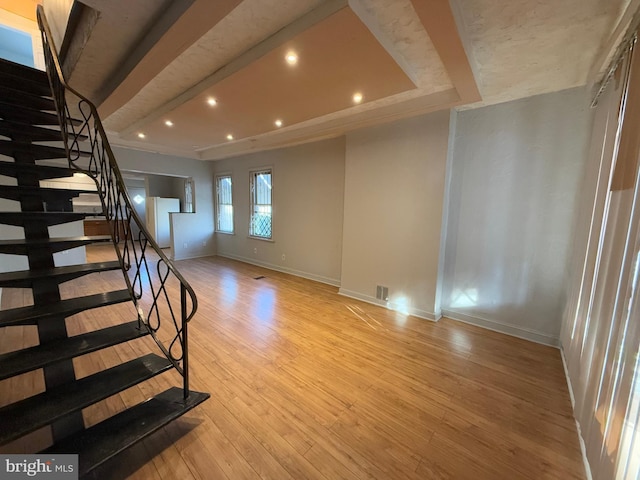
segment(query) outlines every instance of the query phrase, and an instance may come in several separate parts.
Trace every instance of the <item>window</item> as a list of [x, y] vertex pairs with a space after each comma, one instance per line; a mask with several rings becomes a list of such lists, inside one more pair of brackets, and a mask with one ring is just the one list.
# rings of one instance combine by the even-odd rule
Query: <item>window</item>
[[216, 231], [224, 233], [234, 233], [233, 214], [232, 181], [231, 175], [221, 175], [216, 177]]
[[251, 203], [250, 236], [267, 239], [271, 239], [272, 235], [272, 173], [271, 169], [265, 169], [263, 170], [251, 172]]
[[184, 205], [184, 213], [195, 213], [195, 204], [194, 197], [195, 199], [194, 190], [194, 184], [193, 179], [190, 177], [184, 180], [184, 196], [185, 200]]

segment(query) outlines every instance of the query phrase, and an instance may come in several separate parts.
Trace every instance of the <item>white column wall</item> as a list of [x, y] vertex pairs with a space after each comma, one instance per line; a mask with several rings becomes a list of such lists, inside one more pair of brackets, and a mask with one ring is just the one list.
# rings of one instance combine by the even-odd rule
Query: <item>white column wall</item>
[[567, 265], [580, 183], [584, 169], [592, 116], [586, 89], [573, 89], [458, 113], [451, 167], [451, 185], [442, 302], [444, 315], [546, 344], [557, 345], [567, 288]]
[[441, 315], [437, 309], [438, 269], [449, 125], [449, 111], [443, 111], [347, 134], [342, 274], [340, 294], [387, 306], [387, 301], [376, 299], [377, 285], [386, 286], [389, 290], [388, 307], [435, 321]]

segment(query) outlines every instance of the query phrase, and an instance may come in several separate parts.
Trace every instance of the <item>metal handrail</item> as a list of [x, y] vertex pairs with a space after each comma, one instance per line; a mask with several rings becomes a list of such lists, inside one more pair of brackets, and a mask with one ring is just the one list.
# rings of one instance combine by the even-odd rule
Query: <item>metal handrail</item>
[[[47, 72], [55, 103], [70, 168], [89, 175], [95, 181], [105, 216], [110, 225], [111, 235], [122, 269], [125, 280], [138, 313], [138, 321], [146, 327], [164, 354], [174, 365], [183, 377], [185, 399], [188, 395], [189, 389], [187, 335], [187, 325], [197, 311], [197, 298], [195, 292], [173, 263], [163, 252], [139, 217], [128, 194], [124, 181], [95, 106], [92, 102], [68, 85], [64, 77], [54, 40], [42, 6], [37, 6], [37, 18], [42, 37]], [[162, 320], [168, 316], [175, 330], [172, 334], [162, 330]], [[137, 239], [133, 236], [132, 223], [136, 226], [139, 232]], [[76, 119], [71, 115], [70, 102], [74, 112], [81, 119]], [[179, 292], [174, 291], [177, 281]], [[75, 105], [68, 99], [75, 99]], [[86, 157], [86, 165], [81, 165]]]

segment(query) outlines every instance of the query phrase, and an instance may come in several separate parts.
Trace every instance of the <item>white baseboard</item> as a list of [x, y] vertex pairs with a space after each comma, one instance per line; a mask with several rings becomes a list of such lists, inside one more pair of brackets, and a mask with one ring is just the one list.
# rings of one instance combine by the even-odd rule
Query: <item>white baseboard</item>
[[444, 317], [482, 327], [491, 330], [520, 338], [545, 345], [555, 347], [559, 347], [559, 341], [558, 337], [529, 329], [512, 325], [505, 324], [497, 321], [470, 315], [451, 310], [443, 309], [442, 314]]
[[186, 256], [183, 256], [176, 258], [175, 257], [169, 258], [173, 261], [189, 260], [190, 259], [203, 258], [213, 256], [215, 256], [215, 253], [211, 252], [200, 252], [202, 253], [190, 255], [192, 254], [190, 254]]
[[218, 252], [217, 256], [231, 259], [273, 270], [285, 273], [330, 285], [338, 287], [340, 286], [340, 280], [310, 273], [264, 262], [250, 258]]
[[575, 417], [575, 397], [565, 358], [564, 349], [560, 346], [560, 350], [564, 371], [572, 406], [580, 445], [585, 473], [587, 480], [592, 480], [592, 475], [586, 452], [586, 445], [582, 433], [580, 423]]
[[[362, 294], [358, 292], [347, 290], [340, 288], [338, 292], [340, 295], [359, 300], [386, 308], [390, 308], [386, 302], [367, 295]], [[432, 321], [438, 321], [442, 316], [434, 313], [419, 309], [414, 308], [410, 308], [408, 312], [409, 315]]]

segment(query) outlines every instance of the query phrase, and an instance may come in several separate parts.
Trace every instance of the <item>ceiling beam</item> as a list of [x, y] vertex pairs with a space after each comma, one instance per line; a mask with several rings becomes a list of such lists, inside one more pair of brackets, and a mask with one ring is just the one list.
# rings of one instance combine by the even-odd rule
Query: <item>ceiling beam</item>
[[473, 70], [468, 58], [448, 0], [410, 0], [442, 61], [452, 82], [464, 104], [477, 102], [482, 100], [474, 75]]
[[323, 2], [319, 6], [251, 48], [170, 101], [163, 104], [141, 119], [131, 124], [121, 131], [121, 136], [126, 137], [140, 130], [149, 123], [157, 119], [200, 94], [212, 86], [250, 64], [275, 48], [281, 46], [291, 39], [338, 11], [347, 6], [347, 0], [330, 0]]
[[384, 32], [376, 18], [366, 7], [362, 0], [349, 0], [348, 3], [352, 11], [358, 16], [360, 20], [369, 30], [379, 43], [387, 52], [413, 83], [416, 87], [419, 83], [417, 74], [414, 68], [406, 58], [401, 54], [391, 38]]
[[130, 54], [120, 63], [114, 73], [96, 95], [95, 103], [99, 104], [99, 112], [102, 118], [106, 118], [132, 99], [138, 92], [168, 65], [234, 9], [242, 0], [176, 0], [169, 2], [169, 7], [163, 11], [151, 27], [133, 47]]
[[587, 83], [591, 85], [601, 80], [599, 77], [608, 67], [613, 55], [614, 55], [618, 46], [623, 39], [635, 16], [640, 13], [640, 0], [630, 0], [624, 12], [620, 17], [611, 34], [601, 48], [592, 65], [587, 78]]

